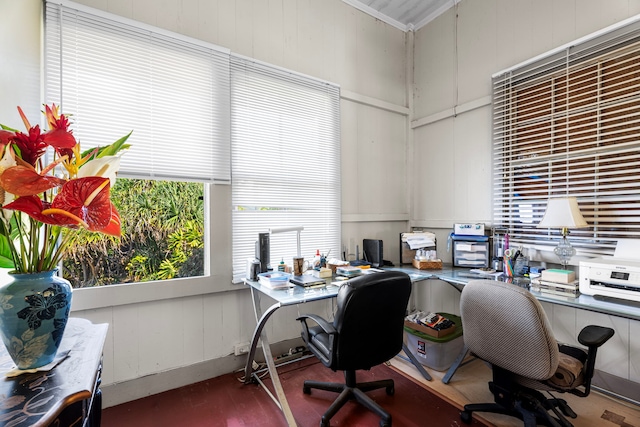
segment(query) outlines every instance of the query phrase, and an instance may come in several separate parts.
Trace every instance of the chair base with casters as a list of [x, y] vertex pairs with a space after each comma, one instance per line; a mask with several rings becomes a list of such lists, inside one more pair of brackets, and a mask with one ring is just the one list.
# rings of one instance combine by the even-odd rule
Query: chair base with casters
[[304, 382], [303, 391], [306, 394], [310, 394], [312, 389], [317, 389], [339, 393], [338, 397], [331, 405], [321, 418], [320, 427], [328, 427], [331, 419], [348, 401], [355, 400], [366, 408], [375, 413], [381, 418], [380, 427], [390, 427], [392, 422], [390, 415], [370, 398], [365, 392], [378, 389], [385, 388], [387, 395], [392, 396], [395, 391], [393, 379], [380, 380], [371, 382], [357, 383], [356, 378], [355, 371], [344, 371], [345, 384], [322, 382], [308, 380]]
[[[526, 427], [534, 427], [540, 425], [551, 427], [569, 427], [573, 425], [564, 417], [577, 418], [575, 412], [570, 408], [565, 400], [552, 397], [548, 398], [540, 391], [516, 384], [511, 379], [511, 373], [498, 367], [493, 366], [493, 381], [489, 382], [489, 388], [495, 399], [495, 403], [466, 404], [460, 415], [463, 422], [470, 424], [472, 420], [472, 412], [487, 412], [508, 415], [521, 419]], [[548, 412], [553, 411], [553, 415]]]

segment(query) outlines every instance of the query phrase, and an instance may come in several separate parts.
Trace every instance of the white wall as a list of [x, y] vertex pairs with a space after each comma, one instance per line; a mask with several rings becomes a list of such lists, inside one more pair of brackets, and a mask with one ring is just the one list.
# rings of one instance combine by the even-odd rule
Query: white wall
[[[343, 241], [353, 253], [364, 237], [385, 239], [385, 259], [398, 259], [398, 234], [406, 229], [409, 216], [406, 184], [406, 154], [409, 131], [407, 85], [406, 36], [402, 31], [381, 22], [337, 0], [205, 0], [199, 1], [81, 0], [82, 4], [229, 48], [234, 52], [340, 84], [342, 91], [342, 159]], [[241, 285], [231, 285], [231, 200], [229, 186], [215, 186], [211, 189], [210, 220], [213, 247], [211, 257], [212, 278], [174, 283], [156, 283], [76, 290], [71, 315], [110, 325], [104, 352], [103, 389], [107, 406], [224, 373], [240, 365], [244, 360], [231, 358], [235, 344], [249, 341], [255, 325], [249, 292]], [[21, 127], [15, 105], [26, 107], [29, 117], [37, 117], [41, 101], [40, 72], [41, 0], [0, 0], [2, 65], [0, 69], [0, 123]], [[315, 311], [329, 316], [331, 303], [325, 302], [279, 310], [265, 328], [273, 343], [299, 337], [299, 326], [294, 320], [299, 311]], [[268, 307], [273, 301], [263, 301], [263, 308]]]

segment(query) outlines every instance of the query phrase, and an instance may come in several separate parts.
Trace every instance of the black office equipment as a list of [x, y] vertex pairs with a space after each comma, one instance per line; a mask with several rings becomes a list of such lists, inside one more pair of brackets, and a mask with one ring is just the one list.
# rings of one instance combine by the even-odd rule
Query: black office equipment
[[370, 263], [372, 267], [377, 268], [383, 266], [383, 240], [367, 239], [363, 239], [363, 251], [364, 259]]
[[256, 243], [255, 252], [255, 258], [260, 261], [260, 273], [267, 272], [270, 268], [270, 233], [259, 233], [259, 238]]

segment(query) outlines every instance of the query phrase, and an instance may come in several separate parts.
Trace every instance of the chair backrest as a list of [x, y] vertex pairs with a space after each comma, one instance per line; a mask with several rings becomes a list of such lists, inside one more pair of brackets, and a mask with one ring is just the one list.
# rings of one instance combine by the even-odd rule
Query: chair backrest
[[339, 289], [337, 300], [337, 306], [333, 324], [338, 333], [333, 347], [334, 353], [334, 370], [346, 370], [369, 369], [392, 358], [402, 349], [404, 320], [411, 291], [411, 281], [407, 274], [395, 271], [386, 271], [379, 273], [373, 273], [351, 279]]
[[534, 296], [527, 290], [512, 284], [490, 280], [475, 280], [468, 283], [463, 289], [460, 304], [465, 343], [474, 354], [490, 363], [522, 376], [537, 380], [549, 379], [555, 372], [558, 366], [559, 354], [558, 346], [543, 308]]

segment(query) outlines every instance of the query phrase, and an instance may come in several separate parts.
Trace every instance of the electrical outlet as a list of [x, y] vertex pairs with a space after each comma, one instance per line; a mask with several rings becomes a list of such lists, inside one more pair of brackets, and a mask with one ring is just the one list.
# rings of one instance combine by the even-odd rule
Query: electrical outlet
[[251, 343], [247, 342], [246, 343], [242, 343], [234, 345], [234, 352], [236, 356], [241, 356], [239, 355], [247, 354], [249, 351], [250, 344]]

